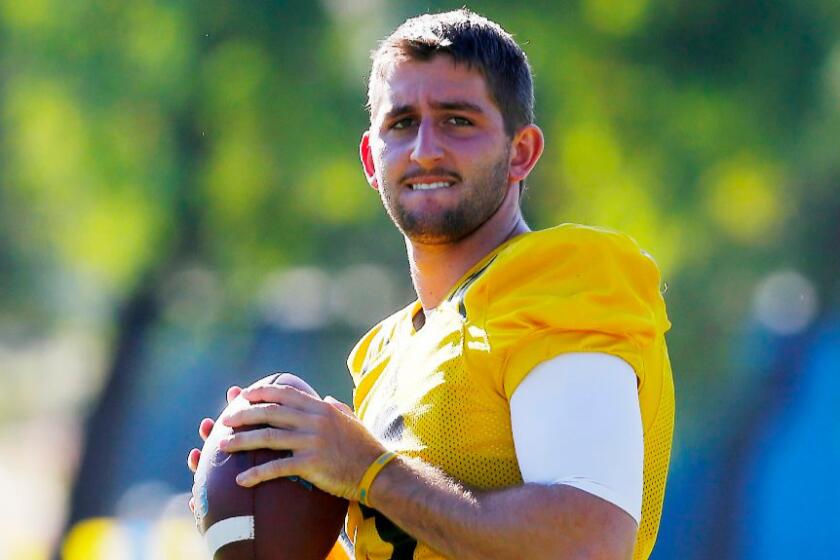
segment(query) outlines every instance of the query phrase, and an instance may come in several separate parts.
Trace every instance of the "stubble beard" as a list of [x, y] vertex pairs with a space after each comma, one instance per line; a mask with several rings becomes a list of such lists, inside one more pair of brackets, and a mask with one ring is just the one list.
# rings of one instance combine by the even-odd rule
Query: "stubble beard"
[[412, 242], [433, 245], [456, 243], [474, 232], [490, 219], [501, 207], [507, 190], [509, 153], [505, 152], [484, 174], [467, 183], [462, 183], [456, 187], [465, 191], [462, 197], [455, 206], [436, 213], [413, 211], [402, 205], [398, 198], [399, 186], [384, 184], [380, 192], [387, 212], [398, 229]]

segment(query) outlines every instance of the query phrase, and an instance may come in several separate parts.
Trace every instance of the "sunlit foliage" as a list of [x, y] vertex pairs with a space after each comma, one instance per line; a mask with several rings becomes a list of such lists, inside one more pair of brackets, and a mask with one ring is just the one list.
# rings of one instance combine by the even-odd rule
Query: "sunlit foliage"
[[[0, 0], [0, 350], [26, 348], [20, 341], [49, 340], [69, 330], [106, 344], [114, 338], [115, 312], [152, 281], [164, 307], [161, 320], [183, 329], [199, 322], [204, 330], [253, 322], [276, 280], [290, 270], [306, 270], [325, 283], [347, 284], [358, 309], [321, 301], [336, 321], [357, 326], [383, 312], [364, 287], [372, 283], [394, 303], [410, 289], [393, 289], [391, 277], [408, 286], [401, 245], [358, 165], [357, 144], [366, 123], [364, 87], [368, 50], [401, 18], [421, 11], [461, 7], [451, 2], [320, 1], [224, 2]], [[712, 396], [733, 402], [747, 385], [738, 372], [756, 365], [732, 360], [733, 341], [752, 319], [752, 302], [764, 279], [789, 268], [809, 291], [809, 319], [836, 302], [837, 261], [824, 256], [837, 248], [826, 228], [836, 227], [840, 175], [840, 4], [833, 0], [788, 1], [582, 0], [575, 2], [478, 2], [469, 6], [503, 23], [525, 47], [535, 71], [538, 121], [547, 137], [545, 156], [529, 182], [525, 212], [534, 228], [572, 221], [620, 229], [635, 237], [660, 263], [674, 327], [669, 342], [678, 384], [684, 434], [706, 430], [699, 403]], [[24, 378], [33, 374], [23, 366], [9, 369], [0, 382], [0, 405], [8, 416], [36, 417], [38, 395], [21, 396]], [[96, 354], [68, 386], [65, 403], [82, 408], [100, 387], [102, 356]], [[69, 557], [89, 557], [87, 532], [111, 530], [107, 523], [90, 522], [67, 544]], [[286, 292], [285, 324], [306, 323]]]

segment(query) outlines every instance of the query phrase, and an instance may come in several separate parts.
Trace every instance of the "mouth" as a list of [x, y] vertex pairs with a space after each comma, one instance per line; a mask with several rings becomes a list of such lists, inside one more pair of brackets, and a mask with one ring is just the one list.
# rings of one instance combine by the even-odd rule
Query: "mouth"
[[417, 182], [409, 183], [408, 185], [412, 190], [417, 191], [424, 191], [444, 189], [451, 187], [456, 182], [452, 181], [424, 181], [422, 182]]
[[402, 182], [404, 185], [413, 191], [431, 191], [447, 189], [458, 183], [459, 177], [451, 173], [428, 173], [423, 175], [419, 174], [405, 178]]

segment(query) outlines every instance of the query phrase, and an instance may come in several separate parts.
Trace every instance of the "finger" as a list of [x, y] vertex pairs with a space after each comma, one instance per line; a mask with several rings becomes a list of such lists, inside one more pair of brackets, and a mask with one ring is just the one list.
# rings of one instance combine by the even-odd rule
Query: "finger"
[[331, 396], [327, 396], [323, 401], [329, 404], [341, 411], [347, 414], [353, 414], [352, 408], [348, 405], [338, 400]]
[[194, 448], [190, 451], [188, 455], [187, 462], [188, 466], [193, 473], [195, 473], [197, 469], [200, 458], [200, 450]]
[[241, 394], [246, 399], [252, 403], [265, 402], [282, 404], [296, 409], [314, 412], [322, 405], [323, 401], [296, 388], [288, 385], [259, 385], [244, 389]]
[[273, 384], [278, 385], [289, 385], [295, 387], [304, 392], [312, 395], [320, 399], [320, 395], [305, 381], [299, 377], [291, 373], [286, 372], [279, 375], [274, 379]]
[[242, 391], [242, 388], [238, 386], [231, 386], [227, 391], [226, 396], [228, 404], [235, 399]]
[[305, 433], [275, 428], [263, 428], [233, 434], [220, 440], [219, 445], [220, 449], [228, 453], [250, 450], [262, 449], [285, 450], [295, 451], [312, 446], [313, 436]]
[[299, 475], [299, 471], [301, 458], [293, 456], [263, 463], [240, 473], [236, 478], [238, 484], [245, 487], [251, 487], [262, 482], [283, 477]]
[[293, 428], [305, 425], [310, 414], [293, 408], [273, 403], [259, 403], [228, 413], [220, 419], [225, 426], [235, 427], [246, 425], [253, 425], [266, 424], [279, 428]]
[[210, 434], [214, 425], [214, 421], [209, 418], [205, 418], [200, 422], [199, 429], [199, 434], [202, 440], [206, 441]]
[[193, 497], [190, 497], [189, 502], [188, 504], [191, 511], [191, 512], [195, 513], [195, 502]]

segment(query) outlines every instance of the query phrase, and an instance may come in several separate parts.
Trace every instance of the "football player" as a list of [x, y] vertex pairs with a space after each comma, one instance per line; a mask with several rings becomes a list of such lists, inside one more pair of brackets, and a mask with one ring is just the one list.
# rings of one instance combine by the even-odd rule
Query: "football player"
[[[352, 500], [346, 523], [346, 545], [351, 557], [379, 559], [488, 558], [648, 558], [659, 524], [670, 452], [674, 411], [673, 383], [664, 336], [669, 327], [656, 263], [627, 235], [571, 224], [531, 232], [520, 211], [520, 194], [543, 149], [543, 132], [534, 124], [532, 78], [526, 56], [507, 31], [466, 9], [409, 19], [383, 41], [374, 55], [369, 84], [370, 127], [362, 136], [360, 152], [364, 173], [405, 240], [417, 301], [381, 322], [362, 337], [347, 361], [355, 386], [352, 408], [329, 397], [321, 400], [290, 387], [264, 386], [242, 392], [253, 405], [222, 419], [227, 425], [269, 424], [268, 428], [238, 433], [221, 444], [227, 452], [261, 448], [292, 449], [294, 456], [254, 467], [237, 477], [247, 487], [277, 477], [300, 476], [326, 491]], [[206, 437], [213, 422], [204, 420], [199, 431]], [[188, 460], [194, 469], [199, 453], [193, 449]]]

